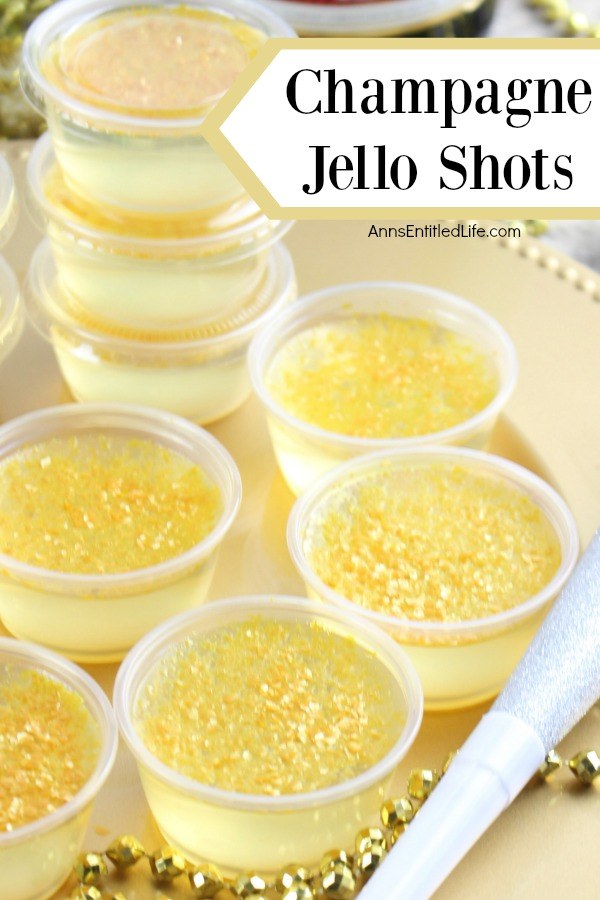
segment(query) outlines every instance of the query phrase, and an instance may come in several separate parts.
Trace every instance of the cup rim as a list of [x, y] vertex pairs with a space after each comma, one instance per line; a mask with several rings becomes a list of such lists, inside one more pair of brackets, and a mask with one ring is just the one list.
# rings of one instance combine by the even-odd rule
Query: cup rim
[[[344, 29], [341, 36], [375, 37], [377, 31], [388, 30], [387, 36], [396, 36], [393, 30], [401, 26], [425, 26], [448, 18], [451, 13], [457, 14], [464, 11], [464, 4], [457, 0], [362, 0], [349, 4], [308, 4], [300, 0], [286, 0], [285, 7], [286, 18], [302, 33], [312, 38], [317, 32], [325, 36], [340, 36], [340, 29]], [[272, 9], [279, 8], [281, 0], [263, 0], [266, 6]]]
[[15, 228], [17, 216], [17, 204], [16, 191], [12, 169], [4, 156], [0, 151], [0, 247], [4, 246], [10, 238]]
[[[57, 328], [86, 348], [86, 356], [97, 351], [100, 356], [107, 352], [112, 356], [145, 359], [154, 364], [159, 360], [169, 360], [208, 351], [236, 349], [245, 344], [256, 330], [262, 327], [287, 303], [295, 286], [295, 275], [291, 256], [283, 244], [275, 244], [270, 248], [263, 288], [266, 296], [252, 300], [259, 312], [251, 312], [242, 325], [214, 334], [205, 333], [201, 336], [158, 341], [144, 340], [144, 331], [137, 337], [126, 337], [106, 331], [98, 330], [81, 323], [65, 309], [57, 290], [56, 267], [48, 238], [44, 238], [33, 253], [24, 290], [25, 309], [32, 324], [45, 340], [54, 342], [53, 328]], [[205, 323], [202, 327], [207, 330], [214, 327], [216, 323]], [[231, 319], [246, 312], [249, 307], [245, 307]], [[145, 332], [151, 338], [152, 332]]]
[[[294, 224], [293, 220], [273, 220], [268, 218], [250, 198], [243, 202], [232, 218], [227, 220], [222, 213], [209, 219], [203, 218], [204, 232], [184, 237], [146, 237], [111, 231], [108, 219], [106, 228], [92, 226], [75, 213], [71, 216], [63, 212], [48, 199], [43, 186], [44, 179], [53, 167], [58, 167], [50, 133], [46, 133], [36, 141], [27, 160], [26, 204], [30, 216], [36, 225], [45, 231], [49, 223], [54, 225], [80, 244], [79, 252], [97, 250], [124, 255], [153, 254], [162, 259], [166, 257], [205, 259], [204, 265], [220, 265], [246, 258], [256, 252], [267, 249], [284, 236]], [[186, 216], [168, 216], [174, 225]], [[127, 222], [127, 211], [123, 222]], [[219, 220], [224, 220], [221, 228]]]
[[[390, 451], [400, 448], [417, 449], [433, 443], [451, 443], [478, 429], [487, 420], [496, 417], [509, 399], [516, 385], [518, 370], [516, 349], [506, 330], [489, 313], [472, 303], [436, 287], [408, 282], [380, 281], [362, 281], [336, 285], [315, 291], [303, 297], [272, 319], [253, 339], [249, 347], [248, 364], [252, 386], [261, 403], [270, 414], [284, 424], [315, 440], [362, 454], [384, 448]], [[287, 411], [272, 395], [266, 385], [265, 376], [274, 355], [271, 345], [277, 338], [294, 332], [296, 324], [308, 328], [320, 320], [319, 312], [322, 301], [339, 295], [338, 309], [343, 310], [351, 301], [353, 295], [370, 289], [374, 289], [400, 295], [404, 292], [428, 296], [440, 301], [458, 317], [475, 319], [494, 339], [505, 356], [507, 372], [504, 377], [500, 371], [498, 390], [490, 403], [476, 414], [450, 428], [415, 436], [384, 438], [363, 437], [337, 433], [304, 421]]]
[[[113, 694], [113, 705], [121, 735], [139, 766], [143, 766], [164, 783], [197, 799], [216, 805], [248, 811], [273, 812], [293, 811], [332, 803], [366, 789], [391, 774], [410, 748], [419, 730], [423, 713], [423, 690], [414, 666], [396, 642], [377, 627], [362, 621], [354, 614], [303, 598], [289, 595], [265, 595], [238, 596], [217, 601], [173, 617], [152, 630], [129, 651], [118, 671]], [[146, 747], [132, 724], [131, 706], [135, 699], [131, 692], [137, 691], [142, 680], [139, 669], [147, 669], [148, 660], [157, 661], [161, 651], [165, 650], [178, 638], [183, 638], [189, 626], [215, 616], [225, 621], [239, 621], [242, 616], [269, 611], [282, 612], [309, 618], [327, 619], [345, 628], [372, 649], [384, 653], [385, 663], [403, 692], [406, 702], [406, 722], [397, 740], [384, 757], [359, 775], [338, 784], [308, 792], [275, 796], [234, 792], [204, 784], [180, 773], [158, 760]]]
[[100, 731], [101, 743], [98, 760], [92, 773], [81, 788], [72, 798], [49, 814], [8, 832], [0, 833], [0, 849], [21, 842], [54, 829], [75, 816], [94, 800], [108, 777], [115, 761], [118, 745], [118, 732], [114, 712], [106, 695], [94, 679], [80, 667], [56, 653], [32, 643], [0, 636], [0, 654], [9, 653], [18, 662], [29, 663], [31, 668], [44, 671], [83, 698]]
[[[148, 132], [165, 135], [197, 132], [202, 125], [211, 107], [200, 115], [174, 118], [137, 116], [121, 113], [74, 98], [53, 84], [42, 74], [39, 63], [42, 55], [62, 34], [96, 17], [131, 7], [133, 0], [65, 0], [52, 6], [36, 18], [26, 33], [22, 51], [21, 84], [29, 101], [37, 111], [46, 117], [50, 101], [63, 115], [94, 128], [103, 128], [107, 131], [125, 129], [141, 134]], [[270, 9], [250, 0], [185, 0], [188, 6], [220, 12], [232, 18], [241, 18], [252, 26], [260, 28], [267, 37], [296, 37], [295, 32], [286, 21]], [[181, 7], [181, 0], [145, 0], [144, 7]]]
[[[575, 566], [579, 550], [579, 539], [575, 520], [567, 504], [553, 487], [525, 467], [503, 457], [463, 447], [430, 447], [419, 450], [383, 450], [346, 461], [323, 475], [295, 502], [288, 519], [286, 534], [288, 549], [294, 565], [304, 582], [330, 603], [340, 608], [353, 610], [362, 618], [383, 628], [403, 632], [406, 636], [443, 638], [472, 637], [481, 634], [504, 630], [537, 612], [561, 590]], [[341, 485], [354, 475], [358, 482], [363, 476], [377, 470], [381, 463], [387, 461], [400, 465], [413, 462], [442, 461], [453, 462], [498, 476], [527, 494], [545, 514], [561, 545], [561, 562], [552, 579], [536, 594], [516, 606], [490, 616], [456, 622], [441, 622], [394, 617], [356, 604], [328, 586], [315, 574], [303, 550], [303, 537], [308, 520], [318, 506], [323, 503], [329, 490]]]
[[0, 256], [0, 318], [0, 361], [5, 358], [19, 340], [23, 329], [25, 318], [17, 279], [13, 271], [4, 258]]
[[171, 413], [143, 406], [117, 403], [95, 404], [80, 404], [73, 403], [36, 410], [9, 421], [0, 426], [0, 459], [9, 458], [22, 447], [53, 435], [74, 433], [78, 423], [81, 430], [94, 431], [121, 429], [139, 434], [165, 447], [168, 435], [207, 455], [208, 462], [198, 463], [203, 470], [209, 469], [209, 476], [219, 489], [223, 505], [221, 515], [209, 533], [189, 549], [158, 564], [124, 572], [97, 575], [62, 572], [32, 565], [0, 553], [0, 567], [12, 577], [29, 583], [42, 581], [49, 592], [88, 592], [100, 587], [104, 589], [131, 589], [143, 582], [170, 579], [202, 562], [221, 542], [236, 518], [241, 501], [242, 483], [237, 465], [225, 447], [206, 430], [186, 419]]

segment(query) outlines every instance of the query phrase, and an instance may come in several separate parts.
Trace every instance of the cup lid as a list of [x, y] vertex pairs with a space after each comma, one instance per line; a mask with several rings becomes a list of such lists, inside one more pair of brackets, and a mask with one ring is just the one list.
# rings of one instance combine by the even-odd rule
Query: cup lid
[[270, 249], [265, 274], [257, 290], [242, 307], [225, 318], [200, 325], [194, 329], [164, 330], [137, 330], [99, 321], [81, 309], [80, 303], [59, 284], [56, 267], [48, 239], [44, 239], [39, 245], [32, 258], [24, 293], [25, 307], [32, 324], [48, 340], [62, 339], [75, 347], [84, 347], [87, 355], [107, 356], [116, 361], [126, 360], [145, 361], [153, 365], [209, 353], [221, 354], [241, 348], [246, 348], [253, 334], [273, 317], [295, 295], [296, 285], [294, 269], [289, 252], [282, 245], [276, 245]]
[[292, 227], [293, 222], [268, 219], [248, 196], [212, 217], [181, 215], [136, 215], [93, 205], [78, 196], [67, 187], [54, 153], [51, 136], [47, 133], [37, 141], [29, 158], [27, 168], [27, 207], [34, 221], [44, 231], [51, 225], [86, 248], [123, 255], [159, 258], [192, 258], [208, 265], [221, 265], [245, 258], [267, 248], [280, 239]]
[[13, 232], [16, 221], [16, 195], [12, 171], [6, 159], [0, 153], [0, 247], [4, 245], [8, 240]]

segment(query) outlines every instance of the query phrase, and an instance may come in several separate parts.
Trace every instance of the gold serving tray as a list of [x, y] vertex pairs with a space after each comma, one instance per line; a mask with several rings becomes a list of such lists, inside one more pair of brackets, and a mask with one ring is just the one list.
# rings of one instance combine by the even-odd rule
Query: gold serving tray
[[[575, 514], [583, 544], [588, 542], [600, 518], [600, 277], [533, 239], [435, 239], [405, 240], [368, 238], [370, 222], [308, 222], [297, 225], [285, 241], [295, 260], [301, 293], [336, 283], [372, 279], [412, 281], [440, 286], [484, 307], [503, 323], [516, 343], [520, 361], [518, 387], [496, 431], [492, 449], [533, 469], [558, 487]], [[436, 895], [444, 900], [471, 898], [475, 900], [561, 900], [568, 896], [581, 900], [597, 898], [600, 875], [597, 848], [600, 841], [600, 789], [580, 787], [568, 772], [560, 772], [552, 784], [529, 787], [475, 847]], [[209, 599], [252, 593], [304, 593], [286, 552], [285, 525], [293, 499], [276, 468], [261, 410], [253, 398], [237, 413], [209, 429], [234, 455], [242, 475], [245, 495], [239, 517], [222, 548]], [[0, 420], [70, 399], [48, 345], [28, 328], [11, 357], [0, 367]], [[100, 850], [117, 834], [134, 833], [152, 850], [162, 843], [146, 805], [133, 761], [122, 746], [113, 773], [96, 802], [85, 847]], [[448, 752], [460, 746], [487, 707], [477, 707], [463, 712], [427, 714], [419, 738], [398, 773], [398, 790], [403, 793], [406, 774], [414, 766], [441, 766]], [[22, 210], [17, 231], [4, 253], [23, 279], [32, 250], [40, 238]], [[582, 748], [600, 748], [600, 708], [596, 706], [565, 741], [562, 749], [567, 756]], [[150, 885], [144, 863], [119, 886], [131, 900], [149, 900], [166, 895]], [[17, 185], [23, 198], [23, 172], [28, 144], [0, 144], [17, 174]], [[116, 666], [88, 667], [110, 696]], [[174, 883], [166, 892], [171, 900], [190, 896], [188, 885]], [[68, 897], [72, 883], [57, 896]]]

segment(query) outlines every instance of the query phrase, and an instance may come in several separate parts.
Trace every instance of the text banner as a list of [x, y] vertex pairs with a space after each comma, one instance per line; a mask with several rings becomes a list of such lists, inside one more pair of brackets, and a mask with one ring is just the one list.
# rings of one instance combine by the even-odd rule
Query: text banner
[[600, 167], [597, 160], [600, 135], [600, 41], [348, 41], [300, 40], [270, 42], [208, 119], [206, 135], [254, 197], [270, 214], [303, 217], [352, 215], [370, 217], [384, 211], [411, 216], [452, 217], [456, 215], [579, 217], [600, 216]]

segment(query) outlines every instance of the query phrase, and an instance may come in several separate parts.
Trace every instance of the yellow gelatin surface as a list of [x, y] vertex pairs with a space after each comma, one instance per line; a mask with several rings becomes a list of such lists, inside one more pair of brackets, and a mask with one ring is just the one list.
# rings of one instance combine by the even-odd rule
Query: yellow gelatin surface
[[103, 16], [72, 31], [51, 47], [43, 66], [44, 75], [54, 84], [76, 99], [100, 107], [135, 116], [179, 117], [197, 114], [212, 106], [227, 90], [249, 62], [265, 39], [263, 34], [244, 23], [216, 12], [183, 6], [157, 9], [130, 9]]
[[0, 832], [8, 832], [42, 818], [72, 799], [90, 777], [98, 759], [100, 743], [98, 727], [78, 694], [39, 671], [8, 666], [0, 667]]
[[432, 464], [426, 467], [406, 465], [399, 470], [384, 470], [347, 489], [342, 488], [308, 526], [303, 545], [310, 567], [325, 584], [339, 594], [368, 609], [398, 618], [443, 622], [459, 622], [490, 616], [517, 606], [536, 594], [551, 580], [560, 565], [561, 551], [557, 535], [541, 509], [529, 497], [502, 481], [477, 474], [459, 465]]
[[51, 570], [75, 574], [110, 574], [130, 571], [156, 565], [189, 550], [212, 530], [223, 508], [220, 492], [199, 466], [187, 458], [153, 441], [100, 434], [58, 437], [27, 447], [0, 462], [0, 552], [21, 562]]
[[266, 384], [273, 397], [291, 414], [302, 421], [335, 433], [362, 438], [396, 438], [420, 436], [453, 427], [477, 414], [491, 402], [498, 390], [498, 379], [488, 357], [469, 340], [426, 320], [382, 315], [356, 317], [312, 327], [290, 338], [274, 357], [267, 373]]
[[245, 621], [185, 640], [166, 655], [140, 691], [135, 712], [138, 733], [149, 750], [169, 767], [204, 784], [238, 792], [276, 796], [320, 789], [353, 778], [383, 758], [399, 737], [403, 726], [397, 687], [389, 670], [374, 654], [350, 638], [330, 631], [316, 622], [278, 621], [257, 615]]

